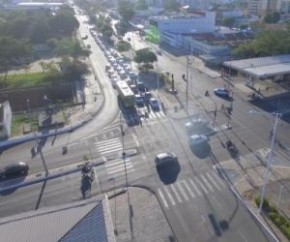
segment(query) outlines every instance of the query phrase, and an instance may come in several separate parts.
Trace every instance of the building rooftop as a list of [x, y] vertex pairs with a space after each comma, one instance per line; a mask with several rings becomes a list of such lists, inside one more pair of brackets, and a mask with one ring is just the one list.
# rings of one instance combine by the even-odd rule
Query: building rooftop
[[250, 75], [259, 78], [266, 78], [272, 76], [280, 75], [290, 73], [290, 55], [280, 55], [276, 56], [264, 57], [257, 58], [245, 59], [241, 60], [229, 61], [223, 63], [225, 67], [226, 66], [232, 68], [236, 70]]
[[1, 238], [5, 238], [5, 242], [24, 242], [22, 241], [37, 242], [41, 241], [44, 242], [59, 241], [78, 242], [82, 241], [91, 242], [115, 242], [115, 240], [108, 201], [106, 197], [102, 200], [86, 200], [57, 207], [51, 208], [44, 208], [39, 210], [0, 219], [0, 234]]

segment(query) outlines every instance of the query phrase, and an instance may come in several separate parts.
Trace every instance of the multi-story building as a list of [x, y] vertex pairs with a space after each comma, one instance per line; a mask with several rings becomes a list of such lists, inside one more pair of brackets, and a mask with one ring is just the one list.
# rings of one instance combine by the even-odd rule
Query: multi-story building
[[183, 33], [182, 34], [188, 33], [205, 32], [213, 32], [215, 29], [215, 12], [199, 12], [199, 13], [183, 15], [173, 15], [155, 16], [150, 18], [149, 21], [150, 24], [156, 26], [161, 35], [163, 32]]
[[263, 16], [268, 13], [278, 12], [289, 13], [290, 13], [290, 0], [249, 0], [248, 5], [248, 14], [262, 17]]

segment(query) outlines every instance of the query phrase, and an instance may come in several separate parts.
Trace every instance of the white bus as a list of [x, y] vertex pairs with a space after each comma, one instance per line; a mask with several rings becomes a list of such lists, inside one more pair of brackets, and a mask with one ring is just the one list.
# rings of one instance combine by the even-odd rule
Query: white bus
[[120, 101], [122, 101], [122, 102], [126, 108], [133, 108], [135, 105], [135, 96], [133, 92], [129, 86], [126, 81], [120, 81], [116, 82], [116, 89], [119, 95]]

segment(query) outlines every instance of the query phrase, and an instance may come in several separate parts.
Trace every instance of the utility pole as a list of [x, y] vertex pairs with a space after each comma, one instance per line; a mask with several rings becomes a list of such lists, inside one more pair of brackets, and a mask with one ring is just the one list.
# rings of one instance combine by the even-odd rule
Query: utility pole
[[189, 60], [189, 56], [187, 56], [186, 69], [186, 78], [185, 76], [186, 82], [186, 112], [188, 112], [188, 101], [189, 89], [188, 91], [189, 87], [189, 66], [190, 62]]
[[276, 130], [277, 126], [279, 120], [282, 115], [283, 114], [277, 113], [275, 114], [275, 118], [274, 125], [272, 131], [273, 131], [271, 139], [271, 145], [269, 155], [267, 161], [267, 165], [266, 170], [264, 176], [264, 181], [261, 192], [260, 202], [259, 209], [259, 213], [263, 212], [262, 211], [263, 205], [266, 189], [266, 184], [268, 183], [270, 170], [272, 161], [274, 145], [275, 141]]

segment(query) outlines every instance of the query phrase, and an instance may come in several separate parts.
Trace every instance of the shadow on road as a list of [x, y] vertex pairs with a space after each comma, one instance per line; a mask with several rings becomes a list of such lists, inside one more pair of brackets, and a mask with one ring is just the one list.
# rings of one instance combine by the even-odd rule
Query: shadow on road
[[161, 181], [166, 185], [174, 183], [177, 179], [181, 169], [180, 166], [179, 162], [178, 161], [173, 163], [167, 164], [157, 167], [157, 172]]
[[[11, 186], [16, 185], [23, 182], [25, 180], [25, 176], [21, 176], [23, 177], [20, 177], [16, 179], [7, 180], [3, 181], [0, 180], [0, 189], [4, 188], [8, 186]], [[13, 188], [2, 192], [1, 191], [0, 196], [6, 196], [11, 194], [16, 191], [19, 187], [15, 188]]]
[[208, 143], [204, 143], [199, 145], [193, 145], [195, 146], [191, 145], [190, 147], [192, 151], [198, 158], [203, 159], [207, 158], [210, 154], [211, 152], [211, 148], [209, 144]]

